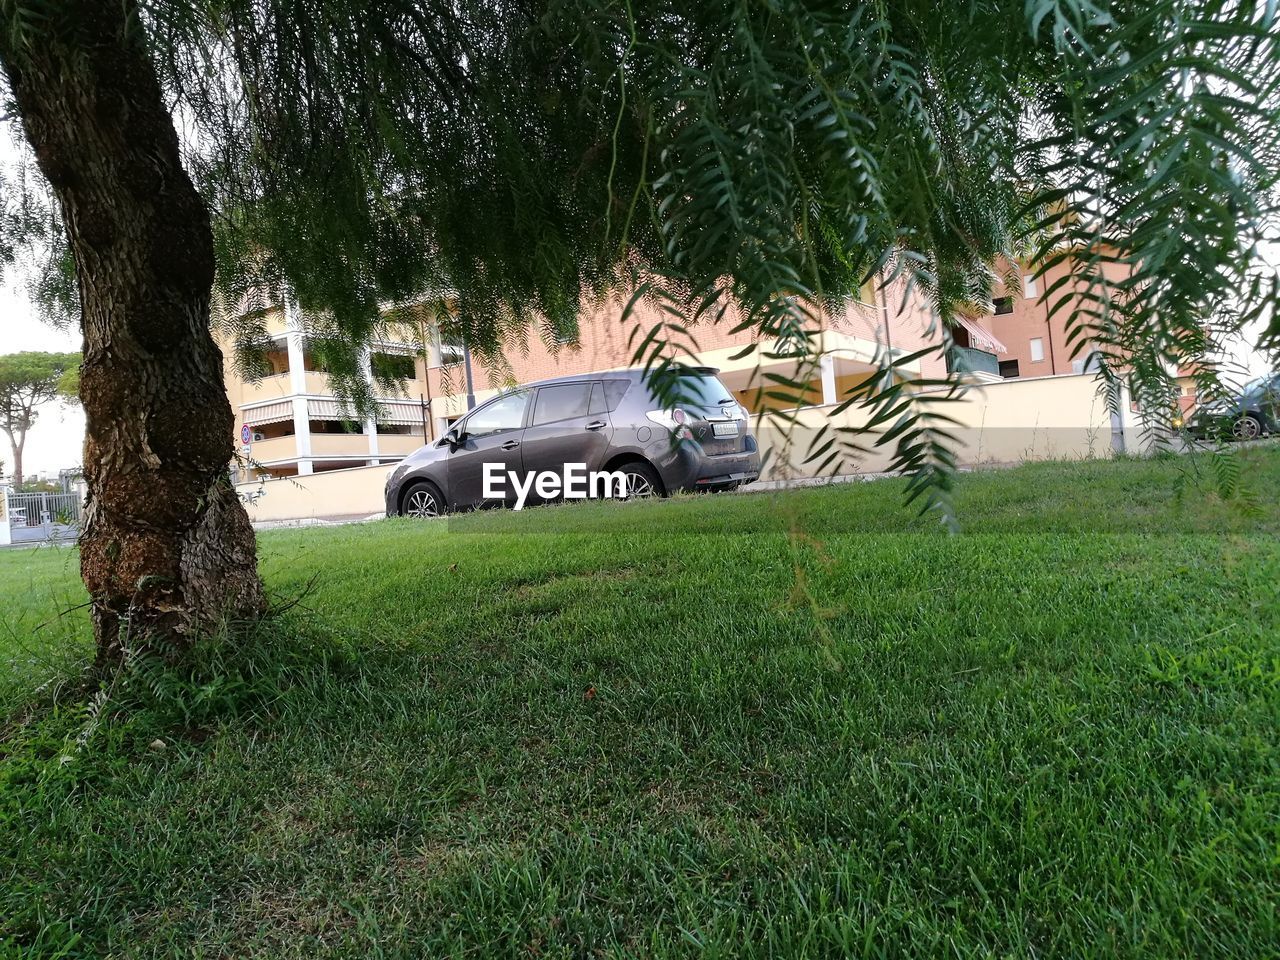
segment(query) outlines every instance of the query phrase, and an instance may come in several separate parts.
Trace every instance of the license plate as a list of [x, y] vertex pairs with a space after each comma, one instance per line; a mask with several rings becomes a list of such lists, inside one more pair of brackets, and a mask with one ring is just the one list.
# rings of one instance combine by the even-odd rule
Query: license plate
[[717, 422], [712, 424], [713, 430], [713, 436], [719, 438], [736, 437], [740, 434], [737, 422]]

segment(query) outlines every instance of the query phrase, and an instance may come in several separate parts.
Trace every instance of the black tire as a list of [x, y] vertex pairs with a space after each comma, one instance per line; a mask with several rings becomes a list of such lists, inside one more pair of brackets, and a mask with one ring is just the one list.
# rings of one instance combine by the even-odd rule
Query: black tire
[[1231, 428], [1231, 435], [1234, 440], [1243, 441], [1253, 440], [1259, 438], [1263, 432], [1262, 422], [1252, 414], [1246, 414], [1233, 421]]
[[627, 477], [627, 493], [626, 500], [664, 498], [668, 495], [657, 472], [648, 462], [632, 461], [615, 468]]
[[428, 519], [445, 515], [448, 511], [444, 498], [437, 486], [429, 481], [416, 481], [407, 489], [401, 500], [400, 516]]

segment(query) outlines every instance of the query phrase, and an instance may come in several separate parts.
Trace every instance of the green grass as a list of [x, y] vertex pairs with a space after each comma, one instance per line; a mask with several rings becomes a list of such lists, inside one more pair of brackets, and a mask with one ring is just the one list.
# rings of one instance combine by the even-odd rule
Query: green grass
[[0, 691], [10, 718], [0, 746], [0, 931], [14, 956], [832, 956], [1276, 956], [1280, 942], [1280, 449], [1246, 453], [1242, 502], [1224, 502], [1187, 461], [1046, 464], [962, 478], [959, 501], [967, 533], [952, 537], [901, 508], [898, 481], [768, 495], [560, 507], [423, 524], [402, 521], [261, 535], [262, 570], [278, 599], [303, 597], [262, 635], [215, 647], [192, 680], [165, 693], [163, 676], [113, 692], [121, 707], [88, 707], [59, 681], [90, 655], [83, 612], [56, 616], [79, 601], [72, 552], [0, 552], [1, 659], [15, 662]]

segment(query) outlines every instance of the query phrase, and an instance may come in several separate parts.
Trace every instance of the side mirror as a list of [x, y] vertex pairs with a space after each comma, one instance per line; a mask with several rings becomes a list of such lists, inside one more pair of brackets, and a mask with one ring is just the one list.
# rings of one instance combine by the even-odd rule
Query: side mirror
[[451, 449], [455, 449], [459, 445], [465, 440], [466, 435], [465, 431], [460, 431], [456, 429], [450, 429], [446, 434], [444, 438], [449, 445]]

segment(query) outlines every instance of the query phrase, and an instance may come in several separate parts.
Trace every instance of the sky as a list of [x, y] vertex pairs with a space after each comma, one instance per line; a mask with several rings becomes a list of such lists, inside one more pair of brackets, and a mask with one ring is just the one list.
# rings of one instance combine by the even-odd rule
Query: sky
[[[24, 473], [29, 476], [45, 471], [56, 472], [62, 468], [80, 465], [84, 430], [84, 415], [78, 406], [54, 402], [40, 407], [36, 422], [28, 434], [24, 456]], [[79, 330], [58, 331], [39, 319], [17, 277], [7, 277], [0, 287], [0, 354], [27, 351], [68, 352], [81, 350]], [[0, 433], [0, 458], [4, 463], [4, 475], [12, 474], [12, 456], [7, 437]]]

